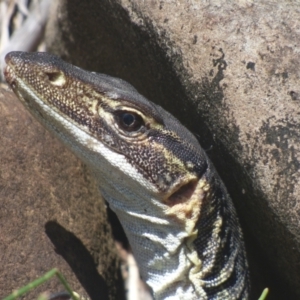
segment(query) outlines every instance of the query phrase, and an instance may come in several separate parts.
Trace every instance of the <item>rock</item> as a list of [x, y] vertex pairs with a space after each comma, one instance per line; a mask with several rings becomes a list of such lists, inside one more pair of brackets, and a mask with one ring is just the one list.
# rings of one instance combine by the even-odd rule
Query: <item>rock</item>
[[[120, 277], [119, 266], [119, 261], [112, 237], [110, 225], [108, 224], [105, 205], [98, 192], [97, 186], [83, 164], [55, 138], [50, 135], [39, 123], [32, 118], [12, 92], [0, 88], [0, 126], [1, 130], [0, 139], [0, 249], [0, 299], [4, 298], [14, 290], [23, 286], [36, 279], [56, 266], [66, 278], [72, 289], [83, 295], [88, 295], [93, 299], [123, 299], [123, 284]], [[21, 299], [36, 299], [38, 294], [45, 291], [54, 293], [65, 290], [57, 278], [53, 278]]]
[[86, 69], [100, 72], [123, 78], [135, 86], [142, 94], [170, 111], [198, 136], [201, 144], [207, 151], [225, 183], [236, 205], [244, 230], [252, 270], [256, 269], [260, 277], [254, 276], [253, 293], [256, 300], [264, 285], [270, 285], [273, 297], [279, 296], [282, 290], [285, 300], [290, 289], [292, 299], [300, 298], [300, 175], [300, 148], [299, 77], [300, 62], [299, 39], [299, 5], [281, 1], [275, 4], [269, 1], [254, 2], [250, 1], [155, 1], [124, 0], [114, 1], [64, 1], [56, 1], [47, 29], [46, 40], [49, 51], [76, 65]]

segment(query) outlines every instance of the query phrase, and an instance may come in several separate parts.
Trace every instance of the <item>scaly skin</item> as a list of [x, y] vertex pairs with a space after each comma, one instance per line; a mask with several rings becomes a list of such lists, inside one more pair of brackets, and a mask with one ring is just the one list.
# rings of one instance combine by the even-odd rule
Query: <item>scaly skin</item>
[[139, 266], [142, 277], [152, 290], [155, 299], [248, 299], [249, 289], [248, 269], [241, 231], [232, 202], [224, 186], [205, 153], [194, 136], [172, 116], [159, 106], [149, 101], [142, 96], [129, 84], [121, 80], [101, 74], [88, 72], [71, 65], [54, 56], [44, 53], [33, 53], [11, 52], [6, 57], [7, 66], [5, 73], [7, 81], [22, 102], [40, 122], [60, 139], [91, 168], [99, 184], [100, 191], [118, 216], [124, 228]]

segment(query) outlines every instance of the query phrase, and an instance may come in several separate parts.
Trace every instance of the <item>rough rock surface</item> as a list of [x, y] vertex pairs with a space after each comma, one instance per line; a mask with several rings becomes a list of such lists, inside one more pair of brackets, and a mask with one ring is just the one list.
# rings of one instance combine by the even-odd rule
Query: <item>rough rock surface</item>
[[[199, 137], [200, 142], [208, 153], [224, 181], [234, 201], [244, 228], [249, 256], [254, 258], [260, 267], [259, 274], [263, 274], [259, 281], [263, 285], [270, 285], [274, 298], [280, 286], [285, 291], [284, 298], [288, 299], [287, 290], [300, 296], [300, 145], [300, 90], [299, 86], [300, 54], [299, 48], [300, 32], [299, 5], [284, 1], [274, 3], [270, 1], [226, 1], [160, 0], [142, 1], [138, 0], [64, 1], [55, 6], [47, 31], [48, 49], [70, 62], [87, 69], [120, 77], [128, 81], [150, 100], [160, 104], [176, 116]], [[254, 283], [257, 291], [262, 287]], [[262, 273], [262, 264], [267, 274]]]
[[[106, 209], [93, 180], [83, 164], [55, 138], [50, 135], [40, 124], [31, 117], [13, 93], [0, 88], [0, 241], [0, 299], [42, 275], [56, 266], [67, 279], [73, 289], [83, 295], [88, 295], [93, 299], [122, 299], [123, 290], [119, 272], [119, 263], [111, 234], [111, 228], [107, 222]], [[48, 291], [52, 293], [65, 290], [57, 279], [53, 278], [48, 283], [44, 284], [22, 299], [36, 299], [41, 292]]]

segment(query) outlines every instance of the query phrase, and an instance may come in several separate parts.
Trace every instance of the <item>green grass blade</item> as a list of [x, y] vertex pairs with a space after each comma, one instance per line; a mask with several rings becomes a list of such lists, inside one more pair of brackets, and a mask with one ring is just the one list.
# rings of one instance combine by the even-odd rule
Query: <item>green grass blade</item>
[[11, 294], [2, 300], [15, 300], [16, 298], [21, 296], [27, 293], [45, 282], [55, 275], [57, 276], [67, 291], [70, 295], [72, 299], [73, 300], [78, 300], [79, 298], [75, 296], [75, 295], [69, 286], [66, 280], [62, 274], [55, 268], [49, 271], [39, 278], [33, 281], [27, 285], [15, 291]]
[[267, 288], [265, 288], [262, 293], [258, 300], [265, 300], [269, 292], [269, 289]]
[[56, 268], [54, 268], [39, 278], [33, 281], [27, 285], [15, 291], [10, 295], [3, 299], [4, 300], [13, 300], [23, 295], [42, 284], [46, 281], [48, 280], [58, 272]]

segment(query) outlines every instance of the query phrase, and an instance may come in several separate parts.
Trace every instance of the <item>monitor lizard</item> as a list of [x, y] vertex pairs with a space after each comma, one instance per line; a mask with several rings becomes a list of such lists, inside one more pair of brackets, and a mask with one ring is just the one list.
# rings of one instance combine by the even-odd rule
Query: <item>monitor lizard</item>
[[189, 300], [204, 299], [248, 299], [250, 286], [248, 266], [241, 229], [232, 201], [212, 164], [194, 136], [168, 112], [139, 94], [135, 88], [125, 81], [102, 74], [86, 71], [70, 64], [51, 54], [39, 53], [11, 52], [6, 57], [5, 77], [15, 93], [33, 116], [37, 119], [87, 164], [95, 176], [102, 194], [118, 217], [125, 231], [140, 269], [141, 276], [151, 289], [154, 299], [185, 299]]

